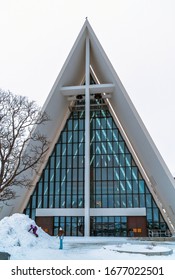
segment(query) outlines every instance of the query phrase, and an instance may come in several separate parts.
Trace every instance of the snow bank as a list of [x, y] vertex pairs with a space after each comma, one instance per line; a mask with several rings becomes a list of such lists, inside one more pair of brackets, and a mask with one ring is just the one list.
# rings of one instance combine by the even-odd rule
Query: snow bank
[[38, 228], [37, 232], [39, 236], [38, 239], [32, 232], [28, 232], [29, 228], [30, 230], [30, 225], [36, 225], [36, 223], [26, 215], [22, 214], [13, 214], [12, 216], [8, 217], [6, 217], [0, 221], [0, 251], [6, 251], [8, 252], [10, 248], [14, 247], [31, 248], [33, 247], [38, 248], [54, 248], [56, 241], [50, 236], [46, 233], [40, 228]]

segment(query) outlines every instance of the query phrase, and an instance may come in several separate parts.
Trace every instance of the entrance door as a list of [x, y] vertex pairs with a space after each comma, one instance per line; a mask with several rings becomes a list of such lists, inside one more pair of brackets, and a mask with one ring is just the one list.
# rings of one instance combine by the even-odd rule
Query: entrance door
[[36, 224], [44, 230], [44, 231], [50, 235], [53, 235], [53, 217], [36, 217]]
[[134, 236], [139, 237], [146, 237], [147, 235], [147, 225], [146, 216], [128, 216], [127, 219], [127, 230], [128, 232], [132, 229], [134, 233]]

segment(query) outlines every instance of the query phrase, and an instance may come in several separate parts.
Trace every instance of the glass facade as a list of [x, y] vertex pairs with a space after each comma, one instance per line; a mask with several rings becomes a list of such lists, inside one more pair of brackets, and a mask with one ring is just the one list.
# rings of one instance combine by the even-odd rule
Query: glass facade
[[64, 230], [64, 235], [69, 236], [83, 236], [84, 234], [84, 217], [72, 217], [66, 216], [68, 217], [54, 217], [54, 235], [56, 236], [58, 233], [60, 227], [62, 227]]
[[[109, 111], [107, 106], [103, 100], [99, 95], [91, 101], [90, 131], [90, 208], [146, 208], [146, 212], [147, 228], [165, 230], [168, 228], [154, 200], [138, 167]], [[35, 219], [36, 208], [84, 208], [85, 201], [84, 192], [85, 162], [84, 158], [85, 152], [85, 122], [84, 101], [81, 99], [77, 99], [71, 113], [47, 163], [32, 195], [25, 211], [31, 218]], [[90, 235], [99, 236], [127, 236], [127, 217], [103, 216], [101, 217], [91, 217], [90, 222]], [[58, 232], [58, 227], [63, 227], [66, 235], [71, 235], [80, 236], [84, 234], [84, 217], [54, 217], [54, 233]]]
[[91, 126], [93, 137], [91, 141], [91, 207], [94, 208], [100, 207], [101, 208], [121, 208], [144, 207], [148, 206], [147, 201], [147, 193], [150, 194], [142, 177], [126, 145], [109, 112], [104, 110], [97, 112], [93, 112]]
[[102, 217], [91, 217], [91, 230], [90, 235], [93, 236], [120, 236], [125, 237], [128, 235], [127, 226], [127, 218], [126, 216], [118, 217], [108, 216], [104, 216]]

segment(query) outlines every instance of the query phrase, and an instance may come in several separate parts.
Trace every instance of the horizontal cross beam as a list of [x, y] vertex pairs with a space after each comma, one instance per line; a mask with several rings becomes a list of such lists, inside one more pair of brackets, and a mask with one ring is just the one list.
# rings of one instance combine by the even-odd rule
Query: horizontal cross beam
[[[112, 93], [114, 91], [115, 85], [113, 84], [92, 84], [94, 85], [89, 85], [89, 90], [90, 94], [103, 93]], [[62, 87], [61, 89], [61, 93], [65, 96], [71, 96], [84, 95], [85, 93], [85, 85], [82, 85], [78, 86], [74, 86]]]

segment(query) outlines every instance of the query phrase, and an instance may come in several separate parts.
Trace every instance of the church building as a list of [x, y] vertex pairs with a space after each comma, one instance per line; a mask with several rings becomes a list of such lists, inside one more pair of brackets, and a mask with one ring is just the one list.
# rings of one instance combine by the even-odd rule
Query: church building
[[62, 227], [66, 236], [99, 236], [112, 237], [119, 236], [123, 237], [128, 236], [131, 230], [137, 237], [156, 236], [169, 236], [174, 235], [175, 221], [175, 183], [173, 178], [128, 95], [88, 21], [86, 20], [58, 76], [42, 109], [50, 116], [50, 120], [42, 129], [49, 136], [50, 145], [44, 163], [39, 168], [38, 176], [32, 177], [34, 188], [29, 190], [20, 190], [20, 194], [9, 208], [1, 209], [0, 216], [16, 213], [24, 213], [36, 221], [37, 225], [41, 227], [51, 235], [58, 235], [58, 229]]

